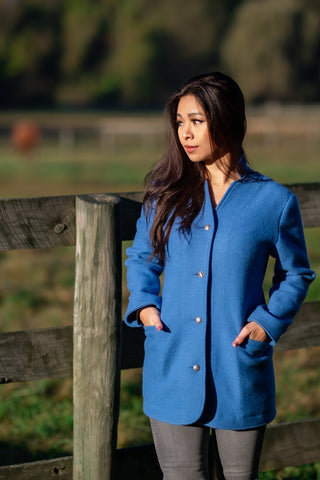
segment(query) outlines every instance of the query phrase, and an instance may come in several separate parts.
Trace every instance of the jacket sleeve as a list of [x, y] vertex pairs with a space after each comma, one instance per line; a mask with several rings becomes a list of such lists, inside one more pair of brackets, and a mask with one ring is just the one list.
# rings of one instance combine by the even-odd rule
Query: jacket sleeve
[[154, 257], [150, 260], [152, 249], [150, 238], [150, 229], [153, 217], [152, 213], [146, 216], [143, 208], [140, 217], [138, 220], [136, 233], [132, 247], [128, 248], [126, 252], [128, 257], [125, 263], [127, 270], [127, 285], [130, 293], [128, 307], [124, 319], [125, 323], [133, 327], [141, 326], [138, 322], [136, 313], [140, 309], [149, 305], [153, 305], [160, 310], [161, 309], [160, 284], [160, 276], [163, 270], [163, 266], [158, 259]]
[[315, 277], [315, 273], [310, 268], [306, 248], [302, 223], [297, 199], [295, 195], [291, 194], [282, 212], [280, 219], [278, 237], [274, 247], [275, 267], [272, 287], [269, 293], [269, 301], [267, 305], [259, 305], [251, 314], [247, 321], [254, 321], [262, 326], [271, 339], [271, 344], [274, 345], [292, 322], [293, 318], [299, 309], [307, 293], [308, 287]]

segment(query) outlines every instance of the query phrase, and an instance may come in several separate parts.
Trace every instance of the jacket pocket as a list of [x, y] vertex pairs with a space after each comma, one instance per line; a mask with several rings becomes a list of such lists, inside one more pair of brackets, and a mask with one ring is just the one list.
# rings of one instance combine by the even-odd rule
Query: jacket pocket
[[144, 325], [143, 327], [146, 335], [150, 333], [154, 333], [153, 332], [158, 330], [156, 328], [155, 325], [150, 325], [146, 326]]
[[243, 408], [248, 418], [260, 415], [268, 417], [272, 416], [270, 412], [274, 412], [275, 392], [275, 384], [273, 366], [273, 347], [266, 342], [262, 342], [255, 340], [249, 339], [246, 344], [237, 348], [239, 365], [240, 385], [241, 385], [240, 402], [241, 408]]
[[239, 348], [240, 348], [248, 355], [254, 358], [261, 359], [265, 358], [269, 358], [272, 357], [273, 353], [273, 347], [267, 342], [263, 342], [256, 340], [252, 339], [248, 339], [246, 343], [244, 345], [240, 345]]

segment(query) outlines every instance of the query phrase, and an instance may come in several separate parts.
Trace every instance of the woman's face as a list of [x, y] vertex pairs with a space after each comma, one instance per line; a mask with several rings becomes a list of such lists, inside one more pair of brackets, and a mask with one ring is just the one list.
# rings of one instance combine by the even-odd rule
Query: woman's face
[[213, 159], [211, 142], [206, 114], [202, 107], [193, 95], [186, 95], [180, 99], [177, 110], [178, 137], [181, 144], [189, 158], [193, 162], [198, 162], [203, 161], [206, 163], [211, 163]]

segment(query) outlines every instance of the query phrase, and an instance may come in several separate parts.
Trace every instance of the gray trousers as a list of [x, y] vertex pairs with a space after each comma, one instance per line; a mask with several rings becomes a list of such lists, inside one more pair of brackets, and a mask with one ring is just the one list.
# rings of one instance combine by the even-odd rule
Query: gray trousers
[[265, 430], [265, 426], [259, 428], [239, 431], [231, 430], [212, 430], [212, 437], [210, 433], [210, 428], [198, 424], [182, 426], [169, 424], [152, 419], [150, 419], [154, 442], [160, 466], [164, 480], [208, 480], [212, 479], [213, 472], [209, 472], [209, 456], [214, 455], [216, 464], [216, 472], [218, 480], [257, 480], [258, 474], [259, 462]]

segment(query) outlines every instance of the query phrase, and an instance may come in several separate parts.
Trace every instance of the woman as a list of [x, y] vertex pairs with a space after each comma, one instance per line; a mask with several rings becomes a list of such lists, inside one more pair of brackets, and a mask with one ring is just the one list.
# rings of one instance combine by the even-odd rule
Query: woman
[[[297, 199], [289, 190], [248, 167], [242, 145], [246, 130], [245, 106], [241, 90], [231, 78], [219, 72], [194, 77], [176, 94], [171, 97], [167, 105], [173, 141], [165, 155], [148, 175], [143, 208], [132, 248], [128, 249], [127, 269], [128, 287], [131, 293], [125, 320], [131, 326], [144, 326], [146, 335], [143, 377], [144, 412], [149, 416], [159, 462], [166, 480], [189, 480], [208, 479], [208, 448], [210, 427], [213, 432], [220, 479], [250, 480], [258, 478], [258, 466], [265, 427], [275, 416], [275, 393], [272, 354], [273, 346], [291, 323], [304, 298], [314, 275], [309, 266]], [[269, 256], [275, 257], [274, 278], [267, 305], [264, 297], [262, 285]], [[162, 293], [159, 277], [164, 272]]]

